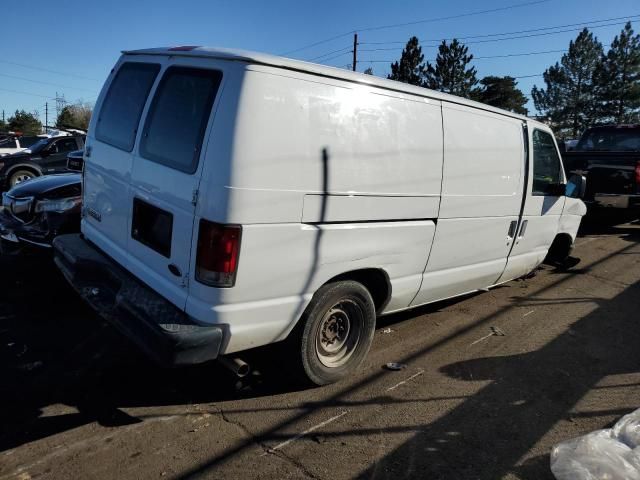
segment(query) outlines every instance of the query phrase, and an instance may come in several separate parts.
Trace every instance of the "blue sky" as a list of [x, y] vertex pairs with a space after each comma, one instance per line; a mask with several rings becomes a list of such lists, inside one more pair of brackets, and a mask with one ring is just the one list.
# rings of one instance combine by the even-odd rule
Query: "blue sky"
[[[338, 54], [325, 56], [321, 63], [344, 67], [351, 62], [350, 46], [354, 29], [359, 31], [360, 50], [358, 71], [372, 66], [375, 74], [383, 76], [389, 72], [389, 61], [398, 58], [407, 39], [413, 35], [425, 40], [486, 35], [527, 30], [638, 15], [635, 31], [640, 31], [640, 2], [636, 0], [556, 0], [481, 14], [373, 30], [366, 28], [447, 17], [529, 3], [535, 0], [459, 0], [452, 2], [406, 0], [402, 2], [326, 0], [320, 2], [284, 0], [239, 2], [204, 0], [111, 0], [98, 2], [90, 0], [32, 0], [26, 3], [10, 2], [3, 7], [3, 35], [5, 48], [0, 56], [0, 110], [4, 110], [7, 117], [18, 108], [38, 112], [43, 121], [45, 102], [49, 102], [49, 110], [54, 112], [56, 92], [72, 102], [79, 100], [92, 101], [97, 97], [103, 81], [122, 50], [171, 45], [204, 45], [247, 49], [279, 54], [336, 36], [334, 40], [290, 54], [294, 58], [309, 59], [334, 51]], [[498, 41], [485, 41], [502, 37], [487, 37], [466, 40], [470, 50], [477, 58], [566, 49], [578, 31], [570, 32]], [[485, 75], [529, 76], [539, 74], [561, 57], [560, 52], [497, 58], [478, 58], [474, 62], [480, 78]], [[591, 29], [606, 46], [621, 29], [620, 20], [601, 22], [604, 27]], [[519, 86], [528, 95], [534, 84], [542, 85], [541, 77], [519, 78]], [[435, 42], [424, 42], [425, 59], [433, 59], [436, 54]]]

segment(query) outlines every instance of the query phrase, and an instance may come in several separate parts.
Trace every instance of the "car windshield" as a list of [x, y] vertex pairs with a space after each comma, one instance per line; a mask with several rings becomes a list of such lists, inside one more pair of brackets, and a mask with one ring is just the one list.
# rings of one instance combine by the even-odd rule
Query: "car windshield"
[[44, 149], [49, 143], [50, 138], [43, 138], [38, 141], [29, 147], [28, 150], [32, 153], [37, 153]]
[[578, 151], [640, 151], [640, 129], [598, 129], [586, 132], [583, 136], [578, 144], [574, 149]]
[[43, 140], [42, 139], [34, 136], [32, 137], [22, 136], [24, 137], [20, 137], [20, 146], [24, 148], [28, 148], [30, 147], [39, 141]]

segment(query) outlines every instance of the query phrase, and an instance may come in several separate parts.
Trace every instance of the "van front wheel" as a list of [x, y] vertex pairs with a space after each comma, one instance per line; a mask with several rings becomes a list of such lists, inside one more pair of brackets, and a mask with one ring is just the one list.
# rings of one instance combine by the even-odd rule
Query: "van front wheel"
[[375, 306], [369, 291], [360, 283], [353, 281], [342, 281], [323, 286], [316, 293], [302, 316], [298, 335], [293, 338], [297, 340], [294, 344], [301, 357], [298, 363], [301, 367], [304, 379], [316, 385], [324, 385], [338, 381], [355, 371], [365, 358], [371, 346], [375, 329]]

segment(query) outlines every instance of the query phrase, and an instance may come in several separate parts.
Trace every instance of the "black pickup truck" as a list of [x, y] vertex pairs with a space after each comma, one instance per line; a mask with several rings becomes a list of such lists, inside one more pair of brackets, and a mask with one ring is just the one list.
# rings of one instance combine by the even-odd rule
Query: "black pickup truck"
[[582, 175], [587, 179], [586, 191], [584, 201], [591, 206], [630, 209], [640, 209], [640, 125], [617, 125], [615, 126], [600, 126], [587, 129], [574, 149], [563, 153], [563, 159], [565, 171]]

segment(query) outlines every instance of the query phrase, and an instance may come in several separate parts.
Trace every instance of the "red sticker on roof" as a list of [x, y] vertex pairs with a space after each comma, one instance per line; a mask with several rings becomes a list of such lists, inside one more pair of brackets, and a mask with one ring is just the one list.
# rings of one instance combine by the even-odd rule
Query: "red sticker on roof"
[[200, 47], [201, 46], [184, 45], [186, 46], [178, 46], [169, 48], [169, 51], [190, 51]]

